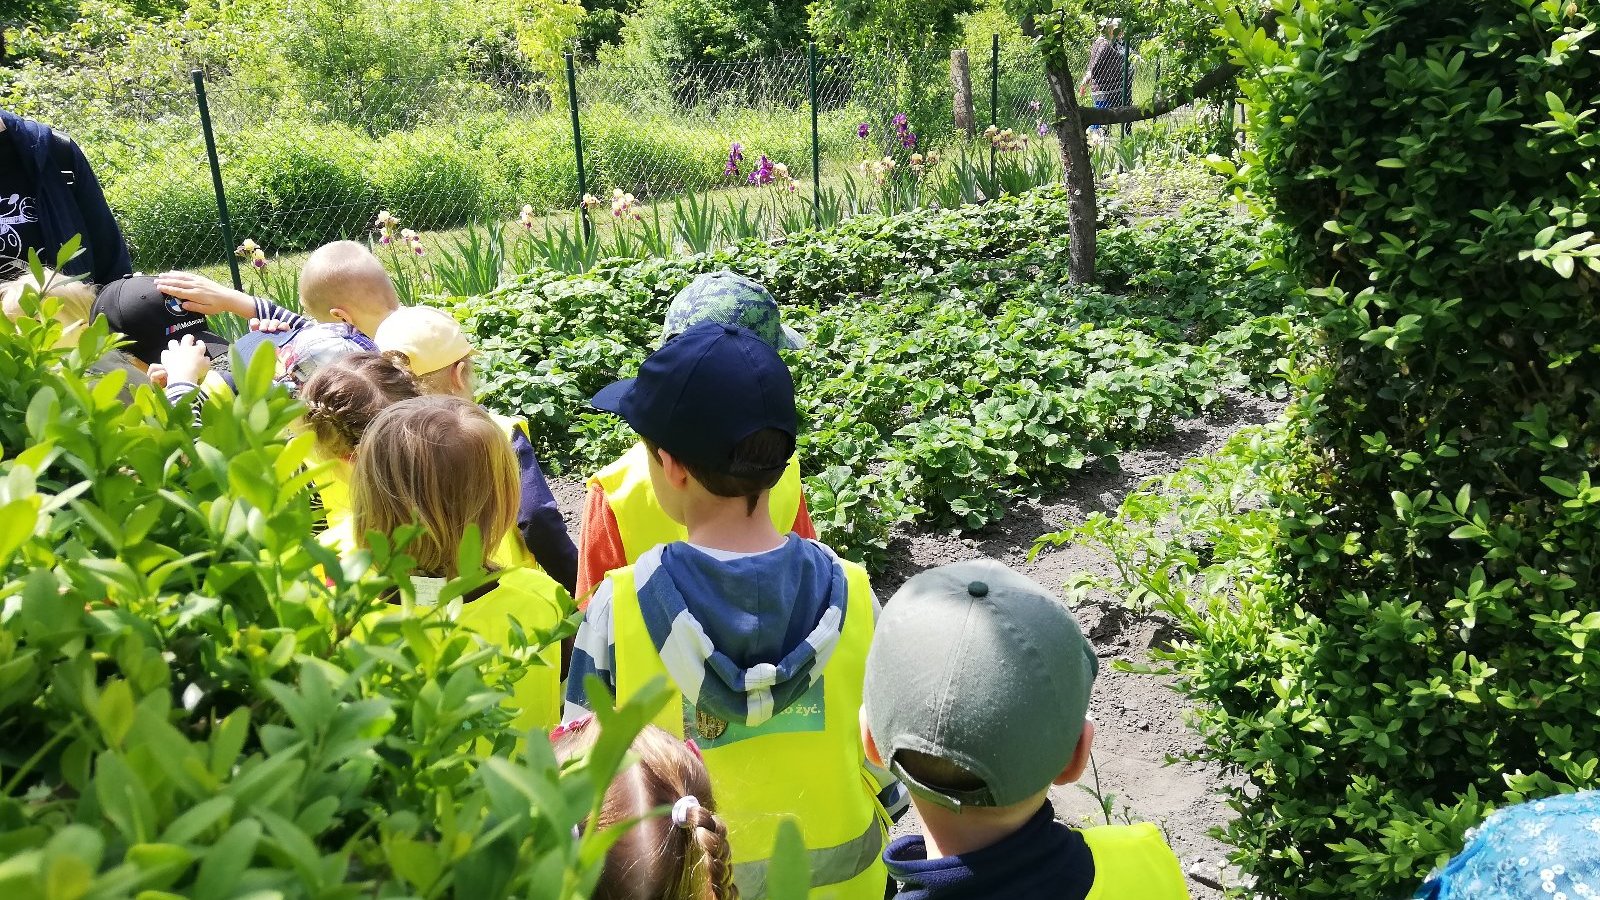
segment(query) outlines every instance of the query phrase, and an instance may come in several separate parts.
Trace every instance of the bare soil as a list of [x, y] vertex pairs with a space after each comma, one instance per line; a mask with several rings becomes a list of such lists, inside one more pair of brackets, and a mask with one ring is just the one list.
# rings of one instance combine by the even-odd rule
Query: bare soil
[[[1167, 677], [1115, 672], [1113, 662], [1148, 663], [1150, 648], [1171, 637], [1165, 618], [1131, 613], [1117, 597], [1094, 595], [1072, 610], [1101, 658], [1101, 666], [1090, 711], [1097, 724], [1094, 757], [1099, 779], [1088, 775], [1080, 785], [1053, 788], [1052, 799], [1058, 820], [1083, 826], [1106, 823], [1101, 803], [1090, 789], [1113, 799], [1114, 821], [1152, 821], [1161, 826], [1188, 876], [1194, 900], [1221, 898], [1218, 885], [1239, 883], [1224, 861], [1226, 848], [1207, 833], [1228, 820], [1230, 812], [1215, 790], [1229, 778], [1218, 767], [1175, 760], [1200, 744], [1182, 720], [1188, 705]], [[1066, 488], [1011, 507], [1003, 520], [979, 531], [963, 532], [916, 527], [904, 528], [891, 543], [889, 563], [872, 573], [875, 592], [887, 603], [908, 577], [929, 567], [976, 557], [991, 557], [1012, 566], [1047, 587], [1060, 589], [1078, 571], [1106, 574], [1110, 567], [1092, 548], [1066, 545], [1026, 561], [1035, 538], [1085, 520], [1091, 512], [1111, 512], [1147, 478], [1170, 473], [1192, 458], [1214, 452], [1239, 428], [1275, 420], [1283, 410], [1280, 402], [1243, 394], [1232, 396], [1203, 417], [1178, 422], [1173, 434], [1147, 447], [1119, 455], [1120, 469], [1092, 463]], [[583, 498], [583, 483], [556, 478], [550, 485], [575, 537]], [[916, 831], [918, 827], [914, 810], [896, 826], [895, 835]]]

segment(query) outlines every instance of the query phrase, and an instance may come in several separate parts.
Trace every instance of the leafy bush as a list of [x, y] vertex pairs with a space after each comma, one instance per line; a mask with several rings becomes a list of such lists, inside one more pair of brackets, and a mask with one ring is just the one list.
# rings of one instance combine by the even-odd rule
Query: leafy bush
[[328, 125], [317, 128], [313, 141], [300, 129], [289, 127], [256, 133], [244, 142], [235, 165], [244, 172], [252, 194], [259, 198], [257, 242], [281, 249], [311, 247], [361, 231], [380, 204], [379, 191], [367, 176], [367, 168], [377, 153], [373, 141], [360, 132], [344, 126]]
[[1236, 608], [1213, 602], [1172, 661], [1200, 708], [1208, 755], [1235, 767], [1246, 783], [1231, 793], [1240, 817], [1224, 830], [1236, 860], [1266, 897], [1400, 896], [1461, 844], [1463, 831], [1499, 804], [1600, 785], [1600, 721], [1594, 714], [1599, 666], [1600, 492], [1592, 486], [1600, 449], [1596, 312], [1600, 254], [1591, 226], [1600, 214], [1600, 183], [1586, 176], [1597, 159], [1592, 110], [1600, 106], [1594, 3], [1383, 2], [1360, 4], [1276, 3], [1286, 45], [1232, 23], [1256, 79], [1245, 82], [1258, 149], [1247, 155], [1242, 180], [1270, 201], [1281, 226], [1282, 248], [1274, 262], [1299, 278], [1322, 339], [1297, 382], [1305, 396], [1294, 419], [1275, 560], [1263, 586], [1240, 591]]
[[376, 191], [380, 205], [394, 212], [410, 227], [420, 230], [436, 230], [463, 225], [496, 212], [507, 213], [507, 203], [495, 204], [494, 200], [505, 197], [508, 189], [499, 182], [492, 157], [452, 133], [429, 129], [418, 130], [392, 133], [377, 141], [376, 156], [368, 165], [366, 175]]
[[[294, 896], [588, 896], [612, 833], [572, 838], [574, 825], [593, 813], [628, 744], [664, 697], [647, 695], [614, 714], [601, 709], [603, 749], [579, 767], [559, 771], [544, 736], [515, 734], [501, 699], [548, 635], [528, 635], [528, 647], [488, 647], [441, 615], [386, 614], [391, 591], [410, 601], [409, 559], [385, 546], [342, 563], [311, 537], [305, 436], [286, 443], [280, 434], [299, 409], [271, 380], [270, 362], [250, 369], [235, 400], [208, 402], [198, 426], [189, 405], [170, 406], [149, 387], [123, 403], [121, 372], [95, 383], [79, 373], [111, 345], [103, 321], [88, 330], [78, 351], [52, 350], [61, 326], [0, 318], [0, 716], [6, 735], [0, 755], [7, 776], [0, 792], [0, 894], [21, 899], [166, 893], [209, 899], [251, 890]], [[453, 596], [485, 579], [471, 573], [445, 588]]]

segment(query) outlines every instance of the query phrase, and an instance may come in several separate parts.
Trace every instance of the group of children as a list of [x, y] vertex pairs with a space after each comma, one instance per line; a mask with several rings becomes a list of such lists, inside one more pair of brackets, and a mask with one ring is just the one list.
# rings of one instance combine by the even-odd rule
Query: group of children
[[[640, 439], [630, 451], [589, 479], [578, 545], [568, 535], [522, 422], [491, 414], [473, 402], [473, 343], [443, 310], [401, 306], [379, 261], [358, 244], [340, 241], [313, 253], [300, 280], [305, 317], [185, 272], [106, 285], [84, 316], [103, 313], [130, 341], [124, 352], [174, 399], [226, 389], [226, 348], [205, 329], [204, 315], [232, 312], [252, 320], [252, 332], [234, 346], [236, 365], [271, 347], [281, 379], [297, 392], [320, 460], [314, 473], [326, 524], [321, 540], [347, 554], [403, 526], [421, 526], [404, 551], [415, 561], [410, 594], [393, 615], [419, 614], [437, 602], [473, 539], [496, 580], [446, 605], [446, 613], [490, 642], [510, 648], [513, 634], [547, 634], [571, 613], [571, 593], [585, 613], [565, 667], [558, 647], [546, 647], [507, 700], [521, 729], [547, 731], [563, 759], [583, 754], [594, 742], [594, 705], [625, 701], [661, 678], [671, 699], [634, 743], [635, 760], [610, 788], [597, 827], [642, 818], [610, 852], [596, 896], [604, 898], [761, 898], [779, 825], [794, 820], [802, 832], [814, 898], [943, 897], [1186, 898], [1176, 857], [1152, 825], [1072, 829], [1055, 821], [1048, 790], [1079, 778], [1095, 732], [1086, 715], [1097, 659], [1074, 621], [1050, 592], [998, 563], [982, 560], [935, 568], [909, 580], [882, 611], [865, 571], [816, 540], [799, 479], [794, 381], [778, 350], [800, 346], [766, 289], [729, 271], [699, 276], [674, 299], [658, 348], [635, 376], [600, 390], [591, 404], [624, 420]], [[908, 803], [916, 808], [924, 834], [887, 840]]]

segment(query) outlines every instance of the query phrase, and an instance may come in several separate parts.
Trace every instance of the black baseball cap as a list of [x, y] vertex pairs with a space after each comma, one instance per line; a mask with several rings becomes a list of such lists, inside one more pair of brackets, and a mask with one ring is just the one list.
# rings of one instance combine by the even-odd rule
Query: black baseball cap
[[694, 326], [673, 338], [644, 361], [636, 378], [617, 381], [598, 392], [591, 402], [595, 408], [620, 415], [635, 432], [680, 459], [713, 472], [729, 473], [735, 446], [758, 431], [771, 428], [790, 435], [791, 445], [798, 429], [792, 374], [776, 350], [747, 328], [708, 322]]
[[147, 364], [157, 364], [169, 341], [191, 335], [206, 345], [208, 356], [214, 359], [227, 356], [228, 343], [208, 329], [205, 316], [185, 310], [181, 300], [158, 291], [154, 276], [126, 275], [101, 287], [93, 306], [91, 318], [104, 314], [112, 331], [122, 334], [133, 343], [123, 350]]

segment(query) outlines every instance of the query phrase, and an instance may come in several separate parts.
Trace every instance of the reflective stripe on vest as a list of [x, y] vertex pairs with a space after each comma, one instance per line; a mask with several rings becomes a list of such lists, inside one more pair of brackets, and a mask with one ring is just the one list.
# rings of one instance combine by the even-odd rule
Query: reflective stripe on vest
[[1079, 831], [1093, 855], [1095, 878], [1086, 900], [1121, 900], [1132, 897], [1148, 900], [1189, 900], [1186, 882], [1176, 857], [1154, 824], [1140, 823], [1126, 826], [1102, 826]]
[[[589, 483], [601, 487], [616, 521], [628, 565], [635, 563], [644, 552], [661, 544], [687, 540], [687, 532], [684, 526], [672, 520], [660, 506], [651, 481], [647, 451], [642, 443], [637, 443], [633, 448], [591, 478]], [[784, 473], [769, 495], [769, 510], [774, 526], [781, 535], [791, 532], [800, 509], [802, 486], [797, 454], [790, 459]]]
[[[812, 900], [881, 900], [888, 875], [881, 856], [887, 833], [886, 817], [876, 798], [878, 786], [867, 770], [858, 728], [865, 662], [873, 631], [873, 599], [864, 569], [840, 560], [848, 582], [845, 618], [838, 643], [818, 684], [763, 725], [750, 730], [699, 712], [676, 691], [654, 722], [671, 734], [695, 738], [711, 776], [719, 815], [727, 825], [736, 882], [746, 900], [759, 900], [766, 895], [766, 871], [780, 822], [792, 818], [801, 828], [811, 868]], [[645, 625], [634, 581], [635, 566], [611, 572], [617, 701], [631, 698], [654, 677], [663, 677], [676, 690]], [[731, 732], [746, 735], [719, 746], [718, 739]]]

